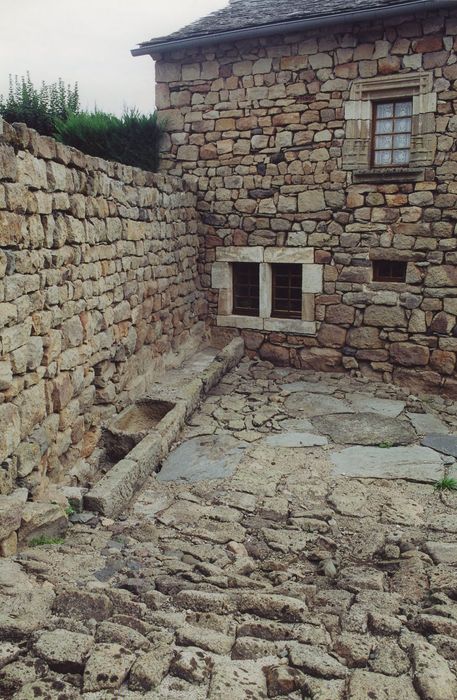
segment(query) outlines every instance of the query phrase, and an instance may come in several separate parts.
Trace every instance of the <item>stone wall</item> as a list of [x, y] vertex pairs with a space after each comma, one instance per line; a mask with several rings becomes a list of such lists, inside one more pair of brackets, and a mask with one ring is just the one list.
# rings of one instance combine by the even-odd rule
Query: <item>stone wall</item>
[[163, 365], [176, 363], [186, 353], [192, 352], [205, 337], [206, 304], [197, 285], [197, 262], [198, 246], [195, 185], [192, 181], [154, 174], [87, 156], [17, 124], [15, 128], [0, 120], [0, 494], [10, 492], [16, 480], [37, 498], [50, 480], [58, 482], [80, 457], [89, 457], [98, 440], [100, 422], [109, 413], [146, 389], [148, 377]]
[[[223, 335], [242, 333], [251, 352], [275, 362], [314, 369], [353, 369], [368, 377], [382, 378], [455, 395], [457, 391], [455, 372], [457, 345], [457, 241], [456, 237], [457, 161], [455, 142], [457, 131], [457, 10], [449, 10], [357, 25], [229, 43], [156, 56], [157, 105], [170, 128], [162, 166], [172, 174], [192, 173], [198, 178], [201, 243], [204, 249], [201, 272], [214, 324]], [[267, 319], [248, 321], [230, 316], [224, 308], [231, 288], [225, 271], [217, 267], [211, 283], [213, 261], [227, 260], [222, 249], [238, 247], [245, 252], [247, 247], [306, 248], [306, 255], [314, 254], [314, 266], [323, 266], [322, 287], [314, 291], [314, 330], [304, 333], [268, 329]], [[374, 173], [369, 161], [371, 100], [411, 97], [413, 108], [412, 158], [408, 171]], [[406, 280], [401, 283], [372, 282], [372, 259], [406, 260]]]

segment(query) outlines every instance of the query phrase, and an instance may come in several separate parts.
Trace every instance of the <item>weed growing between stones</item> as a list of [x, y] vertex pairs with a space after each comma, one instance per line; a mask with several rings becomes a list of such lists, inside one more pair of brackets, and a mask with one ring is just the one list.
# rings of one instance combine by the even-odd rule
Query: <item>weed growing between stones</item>
[[457, 479], [452, 477], [446, 476], [434, 484], [434, 489], [438, 491], [457, 491]]
[[65, 543], [65, 538], [56, 537], [54, 538], [43, 535], [42, 536], [35, 538], [30, 541], [30, 547], [34, 547], [46, 545], [57, 545]]

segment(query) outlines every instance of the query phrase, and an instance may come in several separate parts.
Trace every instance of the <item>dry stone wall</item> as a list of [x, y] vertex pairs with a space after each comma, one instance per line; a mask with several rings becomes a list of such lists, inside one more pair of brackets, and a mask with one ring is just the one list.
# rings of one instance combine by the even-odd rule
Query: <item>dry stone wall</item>
[[[457, 241], [456, 237], [457, 167], [457, 10], [450, 10], [358, 25], [321, 29], [305, 33], [248, 40], [157, 56], [157, 106], [170, 125], [169, 139], [165, 145], [164, 168], [175, 175], [193, 173], [198, 179], [201, 241], [205, 251], [201, 271], [215, 325], [225, 291], [211, 284], [211, 269], [224, 247], [303, 247], [314, 252], [314, 265], [323, 265], [323, 287], [314, 297], [315, 332], [309, 335], [265, 330], [266, 323], [247, 327], [218, 328], [220, 334], [242, 333], [251, 352], [274, 362], [319, 370], [349, 368], [376, 377], [456, 395], [457, 311]], [[374, 176], [369, 163], [370, 99], [395, 98], [409, 96], [413, 104], [413, 141], [411, 167], [405, 172]], [[399, 283], [373, 282], [372, 265], [374, 258], [407, 261], [406, 281]]]
[[14, 128], [0, 119], [0, 494], [10, 492], [16, 484], [26, 487], [34, 498], [44, 491], [49, 481], [58, 481], [77, 464], [78, 458], [90, 455], [98, 441], [100, 421], [111, 412], [146, 389], [149, 374], [193, 351], [205, 336], [206, 304], [196, 282], [198, 246], [195, 183], [150, 173], [87, 156], [17, 124]]

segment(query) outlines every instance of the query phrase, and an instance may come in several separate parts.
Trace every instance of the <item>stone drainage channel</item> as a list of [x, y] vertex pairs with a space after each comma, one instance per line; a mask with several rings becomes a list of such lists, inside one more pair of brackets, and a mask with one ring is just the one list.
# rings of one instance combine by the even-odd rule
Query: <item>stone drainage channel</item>
[[155, 471], [167, 455], [186, 422], [194, 412], [202, 399], [222, 378], [225, 374], [238, 364], [244, 353], [244, 342], [240, 339], [235, 339], [217, 354], [211, 363], [192, 378], [178, 371], [175, 375], [183, 384], [169, 386], [166, 376], [157, 384], [153, 393], [142, 397], [116, 417], [105, 429], [105, 443], [109, 457], [121, 457], [84, 497], [84, 504], [87, 509], [108, 516], [117, 515], [123, 511], [151, 473]]
[[[0, 697], [28, 700], [32, 698], [106, 700], [147, 698], [151, 700], [249, 700], [286, 697], [296, 700], [455, 700], [457, 696], [457, 494], [436, 491], [433, 484], [445, 475], [456, 476], [457, 408], [453, 401], [432, 397], [416, 397], [401, 389], [340, 375], [309, 373], [244, 359], [215, 384], [181, 430], [177, 447], [166, 456], [158, 474], [151, 468], [126, 509], [99, 496], [102, 507], [120, 511], [119, 517], [76, 512], [64, 543], [27, 549], [0, 565]], [[133, 440], [140, 439], [144, 424], [162, 420], [143, 402], [112, 426], [114, 434], [134, 422]], [[153, 391], [153, 400], [167, 401], [165, 421], [181, 397]], [[110, 471], [91, 491], [109, 485]], [[131, 448], [127, 439], [121, 451], [130, 450], [122, 462], [143, 443]]]

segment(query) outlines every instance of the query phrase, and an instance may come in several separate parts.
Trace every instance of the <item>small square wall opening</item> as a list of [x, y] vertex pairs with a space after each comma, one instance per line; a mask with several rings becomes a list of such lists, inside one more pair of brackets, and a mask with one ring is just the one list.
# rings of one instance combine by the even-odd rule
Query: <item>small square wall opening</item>
[[407, 261], [389, 260], [372, 260], [373, 274], [373, 281], [378, 282], [392, 282], [401, 283], [406, 281]]

